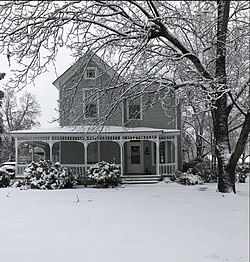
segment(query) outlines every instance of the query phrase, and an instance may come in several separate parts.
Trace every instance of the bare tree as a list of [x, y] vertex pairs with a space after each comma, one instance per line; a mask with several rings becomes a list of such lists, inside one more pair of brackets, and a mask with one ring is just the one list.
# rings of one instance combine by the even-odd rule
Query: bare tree
[[[15, 58], [20, 65], [11, 83], [19, 87], [45, 71], [49, 62], [54, 62], [59, 46], [66, 46], [72, 50], [74, 56], [79, 57], [89, 49], [99, 54], [107, 61], [113, 62], [114, 69], [126, 79], [131, 95], [139, 95], [148, 90], [145, 86], [142, 91], [141, 86], [151, 83], [159, 83], [158, 88], [173, 88], [178, 89], [180, 97], [186, 89], [197, 94], [202, 94], [206, 99], [212, 114], [216, 153], [218, 162], [219, 174], [218, 191], [223, 192], [235, 192], [235, 167], [244, 149], [250, 131], [250, 116], [249, 105], [245, 102], [249, 97], [249, 5], [248, 1], [112, 1], [100, 1], [37, 1], [9, 1], [0, 3], [0, 51], [9, 54], [10, 59]], [[242, 114], [241, 130], [235, 146], [232, 151], [229, 138], [229, 119], [231, 112], [235, 108]], [[121, 92], [120, 96], [128, 95], [128, 91]]]
[[40, 124], [36, 118], [41, 114], [40, 106], [35, 96], [27, 91], [18, 99], [13, 89], [8, 89], [5, 93], [4, 103], [3, 104], [3, 111], [5, 122], [5, 129], [9, 132], [15, 130], [25, 130], [40, 126]]
[[30, 129], [33, 127], [37, 127], [41, 126], [37, 118], [41, 114], [40, 107], [34, 95], [30, 94], [31, 93], [26, 92], [18, 99], [13, 89], [6, 89], [2, 107], [3, 121], [3, 139], [1, 149], [1, 158], [6, 160], [12, 156], [15, 149], [14, 142], [9, 134], [10, 131], [19, 130], [25, 130]]

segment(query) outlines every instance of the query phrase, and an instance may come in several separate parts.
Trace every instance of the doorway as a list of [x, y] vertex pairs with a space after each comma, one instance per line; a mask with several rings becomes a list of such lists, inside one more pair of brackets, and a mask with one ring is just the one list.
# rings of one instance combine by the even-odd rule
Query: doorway
[[141, 141], [136, 141], [132, 142], [129, 142], [128, 145], [128, 173], [133, 174], [144, 173], [143, 157], [142, 150], [142, 145]]

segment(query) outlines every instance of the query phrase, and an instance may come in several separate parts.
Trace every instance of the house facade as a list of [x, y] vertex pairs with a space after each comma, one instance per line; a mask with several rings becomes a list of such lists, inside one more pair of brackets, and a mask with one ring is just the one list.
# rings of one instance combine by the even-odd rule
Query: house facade
[[52, 83], [59, 91], [60, 113], [60, 125], [56, 128], [15, 131], [11, 135], [15, 137], [16, 153], [16, 174], [21, 175], [27, 163], [33, 160], [46, 159], [53, 163], [58, 162], [76, 172], [82, 175], [92, 164], [102, 161], [106, 161], [120, 166], [122, 176], [152, 176], [159, 177], [174, 173], [182, 167], [181, 128], [181, 107], [172, 91], [157, 88], [158, 83], [148, 83], [142, 84], [128, 83], [118, 75], [116, 71], [95, 54], [87, 53]]

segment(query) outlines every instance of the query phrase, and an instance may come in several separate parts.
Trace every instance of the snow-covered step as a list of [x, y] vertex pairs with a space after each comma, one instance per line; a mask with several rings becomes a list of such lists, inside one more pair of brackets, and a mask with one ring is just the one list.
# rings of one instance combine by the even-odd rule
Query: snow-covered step
[[152, 184], [159, 183], [159, 181], [157, 180], [142, 180], [138, 181], [132, 180], [128, 181], [130, 180], [124, 180], [123, 179], [122, 184]]
[[127, 175], [122, 177], [122, 183], [133, 184], [143, 184], [147, 183], [148, 184], [157, 183], [161, 180], [161, 176], [151, 175]]

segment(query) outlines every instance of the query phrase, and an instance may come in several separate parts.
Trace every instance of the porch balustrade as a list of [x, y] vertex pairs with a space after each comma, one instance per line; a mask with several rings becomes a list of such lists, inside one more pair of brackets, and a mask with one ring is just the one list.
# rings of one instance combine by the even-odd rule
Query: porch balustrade
[[[84, 174], [88, 168], [94, 164], [64, 164], [62, 165], [71, 170], [75, 173], [79, 175]], [[160, 171], [160, 175], [167, 175], [175, 173], [176, 169], [176, 164], [174, 163], [170, 163], [166, 164], [160, 164], [159, 167]], [[23, 172], [24, 174], [24, 171], [27, 166], [27, 164], [18, 164], [18, 173], [17, 177], [24, 177]], [[120, 164], [116, 164], [116, 166], [121, 167], [121, 165]]]
[[[82, 165], [78, 164], [62, 164], [63, 166], [67, 168], [73, 172], [78, 175], [83, 175], [86, 171], [87, 170], [92, 166], [94, 165], [92, 164], [80, 164]], [[121, 165], [119, 164], [115, 164], [116, 166], [121, 167]]]
[[23, 175], [25, 169], [27, 166], [27, 164], [18, 164], [17, 170], [17, 174], [16, 177], [24, 177], [24, 173]]
[[170, 163], [166, 164], [160, 164], [159, 167], [160, 171], [160, 175], [165, 176], [163, 175], [167, 175], [174, 174], [176, 170], [176, 164], [174, 163]]
[[[87, 169], [89, 169], [93, 164], [62, 164], [62, 166], [63, 166], [70, 170], [74, 173], [78, 175], [81, 175], [85, 173]], [[18, 169], [17, 167], [18, 172], [17, 177], [24, 177], [24, 171], [28, 164], [18, 164]], [[121, 167], [121, 164], [115, 164], [116, 166]]]

